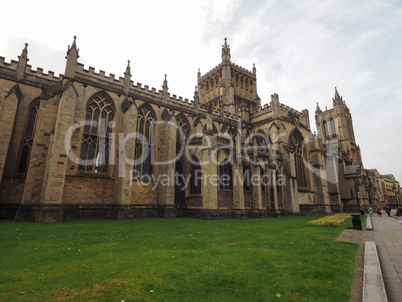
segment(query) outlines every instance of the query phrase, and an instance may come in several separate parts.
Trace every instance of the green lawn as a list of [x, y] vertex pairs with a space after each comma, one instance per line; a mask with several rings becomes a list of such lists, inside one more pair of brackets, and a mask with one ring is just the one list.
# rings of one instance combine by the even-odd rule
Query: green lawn
[[0, 221], [0, 301], [37, 301], [60, 300], [83, 301], [94, 300], [117, 301], [235, 301], [349, 301], [358, 249], [358, 244], [334, 241], [344, 228], [351, 225], [351, 218], [338, 227], [319, 227], [305, 226], [308, 221], [322, 216], [310, 216], [238, 220], [220, 220], [210, 221], [186, 218], [170, 219], [137, 219], [126, 221], [78, 221], [53, 224], [19, 223], [11, 221]]

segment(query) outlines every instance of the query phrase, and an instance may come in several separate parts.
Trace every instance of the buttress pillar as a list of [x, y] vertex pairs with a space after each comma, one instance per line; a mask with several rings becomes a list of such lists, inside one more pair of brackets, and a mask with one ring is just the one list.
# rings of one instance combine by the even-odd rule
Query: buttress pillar
[[4, 101], [0, 101], [0, 156], [0, 181], [1, 183], [3, 173], [8, 150], [11, 137], [18, 107], [21, 97], [21, 93], [19, 89], [18, 84], [11, 89], [9, 94], [5, 97]]
[[19, 221], [37, 221], [37, 215], [42, 199], [42, 187], [45, 171], [45, 167], [49, 151], [51, 137], [54, 136], [55, 121], [58, 113], [58, 106], [60, 99], [60, 95], [56, 94], [48, 99], [42, 98], [40, 102], [40, 106], [37, 115], [37, 120], [33, 137], [34, 137], [31, 149], [27, 171], [23, 195], [20, 207], [17, 211], [15, 220]]
[[250, 166], [251, 171], [252, 195], [252, 203], [253, 215], [257, 216], [257, 217], [261, 216], [265, 216], [263, 212], [262, 201], [261, 179], [261, 171], [260, 166], [253, 164]]
[[137, 125], [137, 107], [133, 105], [122, 114], [122, 118], [119, 136], [118, 163], [118, 175], [116, 193], [116, 198], [118, 206], [117, 215], [116, 219], [129, 219], [133, 217], [132, 209], [131, 207], [133, 186], [132, 180], [133, 176], [135, 149]]
[[62, 207], [61, 207], [68, 159], [66, 147], [71, 145], [71, 137], [65, 136], [69, 129], [74, 123], [74, 115], [78, 95], [71, 81], [64, 83], [63, 92], [60, 99], [55, 125], [54, 132], [50, 141], [45, 170], [42, 191], [42, 205], [38, 214], [37, 221], [44, 222], [53, 222], [62, 221], [63, 215]]
[[325, 159], [323, 154], [320, 150], [317, 138], [315, 138], [309, 142], [309, 144], [311, 163], [313, 167], [312, 171], [313, 181], [315, 182], [317, 193], [317, 212], [320, 214], [327, 214], [332, 213], [329, 197], [328, 190], [328, 177], [326, 171], [325, 163]]
[[157, 124], [157, 130], [159, 141], [159, 147], [157, 161], [155, 164], [155, 169], [158, 175], [157, 177], [161, 180], [158, 185], [158, 215], [164, 217], [176, 217], [176, 211], [174, 203], [175, 199], [175, 183], [176, 145], [177, 123], [173, 113], [166, 121], [162, 121]]
[[206, 210], [207, 215], [209, 216], [213, 215], [213, 210], [218, 210], [218, 188], [219, 186], [217, 158], [216, 145], [216, 138], [212, 135], [204, 135], [201, 153], [201, 158], [202, 180], [201, 189], [203, 209]]

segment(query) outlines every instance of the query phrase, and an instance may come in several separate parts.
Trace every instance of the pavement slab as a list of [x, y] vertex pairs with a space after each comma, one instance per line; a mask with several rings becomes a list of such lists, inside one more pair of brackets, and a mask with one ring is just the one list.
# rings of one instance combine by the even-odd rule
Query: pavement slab
[[402, 227], [397, 219], [391, 217], [395, 214], [395, 210], [393, 210], [390, 218], [386, 215], [378, 216], [374, 214], [372, 217], [373, 230], [374, 238], [377, 248], [382, 272], [386, 291], [389, 302], [402, 302]]

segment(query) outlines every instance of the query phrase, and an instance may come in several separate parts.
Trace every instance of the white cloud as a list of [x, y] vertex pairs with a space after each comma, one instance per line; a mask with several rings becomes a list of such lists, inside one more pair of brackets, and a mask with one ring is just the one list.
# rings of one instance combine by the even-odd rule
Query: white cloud
[[398, 139], [402, 123], [399, 113], [402, 109], [402, 57], [402, 7], [398, 2], [378, 0], [356, 1], [340, 0], [318, 1], [250, 1], [246, 0], [226, 1], [115, 1], [111, 6], [109, 1], [79, 1], [73, 0], [61, 8], [55, 1], [31, 1], [7, 2], [2, 4], [3, 11], [12, 11], [18, 7], [18, 22], [13, 14], [4, 14], [0, 22], [3, 33], [0, 42], [0, 56], [6, 56], [8, 60], [17, 58], [26, 42], [30, 43], [29, 52], [30, 64], [60, 73], [64, 72], [65, 52], [74, 35], [78, 36], [77, 42], [80, 49], [80, 62], [119, 76], [123, 75], [127, 60], [131, 60], [133, 80], [160, 89], [164, 76], [167, 72], [170, 92], [188, 98], [192, 98], [198, 67], [203, 74], [220, 62], [220, 52], [224, 37], [228, 37], [233, 61], [250, 70], [256, 62], [258, 91], [263, 103], [269, 103], [271, 93], [278, 93], [282, 102], [298, 110], [309, 108], [311, 127], [315, 128], [313, 116], [317, 100], [322, 108], [331, 107], [335, 85], [343, 96], [352, 112], [357, 143], [362, 146], [362, 154], [366, 168], [377, 167], [380, 173], [393, 173], [402, 181], [402, 162], [398, 158], [402, 144]]

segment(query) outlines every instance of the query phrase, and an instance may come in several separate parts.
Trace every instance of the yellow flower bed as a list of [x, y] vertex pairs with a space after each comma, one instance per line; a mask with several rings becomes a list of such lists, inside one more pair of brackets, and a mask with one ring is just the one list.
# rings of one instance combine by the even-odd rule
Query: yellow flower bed
[[350, 213], [339, 213], [337, 214], [328, 216], [318, 219], [309, 221], [307, 224], [309, 226], [338, 226], [348, 218], [352, 217]]

